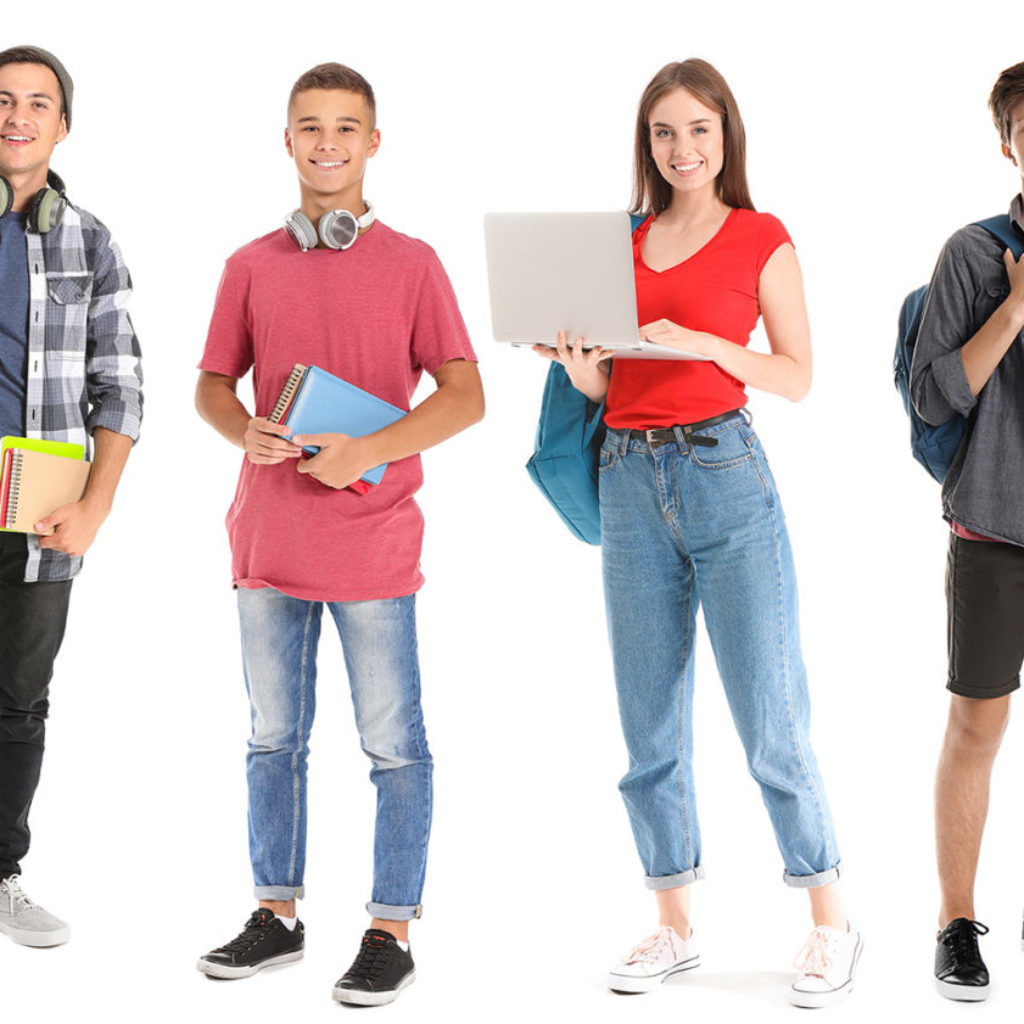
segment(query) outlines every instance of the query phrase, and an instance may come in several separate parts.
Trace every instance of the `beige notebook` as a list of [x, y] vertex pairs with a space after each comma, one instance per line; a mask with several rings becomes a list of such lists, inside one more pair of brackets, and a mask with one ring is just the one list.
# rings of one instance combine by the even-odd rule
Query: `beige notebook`
[[9, 482], [3, 493], [2, 521], [4, 529], [35, 534], [35, 523], [61, 506], [80, 500], [84, 493], [91, 465], [87, 462], [33, 450], [11, 448], [5, 454], [11, 465], [4, 467], [6, 479], [9, 470]]

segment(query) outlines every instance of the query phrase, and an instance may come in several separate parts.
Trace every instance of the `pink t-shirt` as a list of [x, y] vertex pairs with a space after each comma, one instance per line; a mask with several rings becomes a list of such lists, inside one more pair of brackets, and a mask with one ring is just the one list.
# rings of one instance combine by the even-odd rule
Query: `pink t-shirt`
[[[314, 364], [407, 411], [423, 369], [432, 374], [450, 359], [476, 360], [449, 281], [435, 253], [427, 244], [396, 232], [378, 222], [346, 251], [316, 249], [302, 253], [281, 229], [254, 241], [230, 256], [222, 276], [200, 369], [240, 379], [252, 368], [256, 416], [269, 416], [294, 363]], [[421, 460], [417, 455], [389, 464], [380, 483], [364, 495], [330, 488], [297, 471], [295, 460], [266, 467], [244, 458], [235, 496], [226, 518], [232, 553], [234, 584], [244, 588], [272, 587], [299, 599], [335, 601], [392, 598], [414, 593], [424, 582], [419, 563], [424, 519], [413, 497], [422, 482]]]

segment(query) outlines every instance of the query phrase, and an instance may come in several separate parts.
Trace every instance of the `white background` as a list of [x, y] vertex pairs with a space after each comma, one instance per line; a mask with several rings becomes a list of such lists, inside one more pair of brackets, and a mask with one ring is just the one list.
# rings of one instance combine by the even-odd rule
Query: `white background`
[[[24, 876], [30, 893], [72, 923], [72, 943], [47, 952], [0, 944], [0, 1015], [12, 1022], [102, 1011], [106, 1020], [321, 1019], [339, 1012], [328, 992], [355, 952], [369, 890], [373, 795], [355, 733], [337, 640], [325, 624], [311, 765], [306, 957], [302, 964], [234, 983], [212, 983], [193, 970], [195, 957], [237, 933], [252, 905], [246, 845], [243, 761], [248, 724], [223, 522], [240, 459], [192, 410], [193, 380], [223, 259], [237, 247], [277, 226], [298, 197], [281, 140], [290, 83], [312, 64], [337, 59], [362, 71], [376, 87], [382, 142], [365, 190], [390, 226], [431, 242], [447, 267], [478, 351], [489, 404], [485, 422], [425, 458], [426, 586], [418, 599], [427, 720], [436, 766], [436, 814], [423, 918], [412, 934], [420, 979], [385, 1015], [391, 1020], [434, 1019], [644, 1021], [706, 1013], [734, 1019], [782, 1020], [791, 961], [810, 927], [804, 894], [785, 888], [771, 830], [731, 725], [707, 645], [697, 651], [696, 767], [708, 876], [694, 898], [704, 967], [645, 998], [612, 997], [602, 986], [604, 970], [652, 929], [655, 918], [615, 784], [625, 768], [604, 626], [599, 554], [568, 535], [525, 474], [546, 366], [527, 352], [502, 350], [490, 339], [481, 215], [490, 210], [606, 210], [628, 203], [634, 108], [647, 81], [666, 61], [702, 55], [727, 75], [745, 117], [753, 200], [786, 222], [804, 267], [815, 343], [815, 389], [801, 405], [754, 393], [750, 404], [783, 496], [797, 558], [817, 746], [839, 832], [850, 914], [867, 939], [856, 993], [835, 1017], [962, 1015], [934, 993], [931, 972], [937, 896], [932, 846], [931, 783], [945, 714], [944, 551], [938, 488], [914, 462], [889, 369], [900, 300], [928, 277], [943, 240], [962, 223], [1003, 211], [1020, 181], [1001, 156], [985, 103], [998, 71], [1021, 59], [1019, 4], [636, 4], [613, 11], [588, 2], [205, 4], [52, 4], [7, 11], [3, 44], [38, 42], [63, 58], [77, 82], [73, 129], [53, 160], [74, 199], [110, 225], [135, 276], [134, 318], [145, 354], [146, 422], [111, 515], [74, 589], [69, 633], [56, 670], [46, 764]], [[978, 893], [978, 916], [993, 928], [983, 947], [996, 980], [986, 1019], [1009, 1019], [1024, 998], [1020, 956], [1020, 735], [1012, 725], [997, 770]]]

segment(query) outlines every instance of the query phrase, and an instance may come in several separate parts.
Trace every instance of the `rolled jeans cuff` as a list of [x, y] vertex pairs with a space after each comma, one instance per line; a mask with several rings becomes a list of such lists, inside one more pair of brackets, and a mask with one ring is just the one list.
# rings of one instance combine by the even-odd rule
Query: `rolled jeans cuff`
[[304, 886], [256, 886], [254, 891], [256, 899], [264, 901], [279, 901], [283, 902], [304, 898]]
[[699, 865], [691, 869], [671, 875], [654, 877], [650, 876], [645, 876], [645, 886], [652, 890], [665, 890], [679, 887], [690, 884], [705, 877], [703, 867]]
[[793, 875], [784, 871], [783, 879], [786, 885], [795, 888], [810, 888], [823, 886], [837, 882], [840, 877], [840, 866], [838, 862], [834, 867], [817, 873], [806, 875]]
[[422, 914], [422, 904], [407, 906], [397, 906], [371, 902], [366, 903], [366, 910], [373, 918], [394, 921], [406, 921], [420, 918]]

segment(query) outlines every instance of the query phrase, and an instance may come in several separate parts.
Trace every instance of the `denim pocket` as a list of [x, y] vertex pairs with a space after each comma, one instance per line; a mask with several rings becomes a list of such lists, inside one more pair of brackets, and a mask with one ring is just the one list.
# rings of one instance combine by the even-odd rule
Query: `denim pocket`
[[613, 442], [606, 440], [603, 444], [600, 450], [598, 468], [599, 472], [612, 467], [617, 464], [621, 457], [620, 447], [617, 441]]
[[714, 447], [690, 443], [689, 450], [695, 464], [710, 469], [727, 469], [751, 461], [753, 457], [753, 451], [747, 440], [741, 427], [737, 425], [717, 433], [697, 433], [696, 437], [712, 437], [718, 442]]

